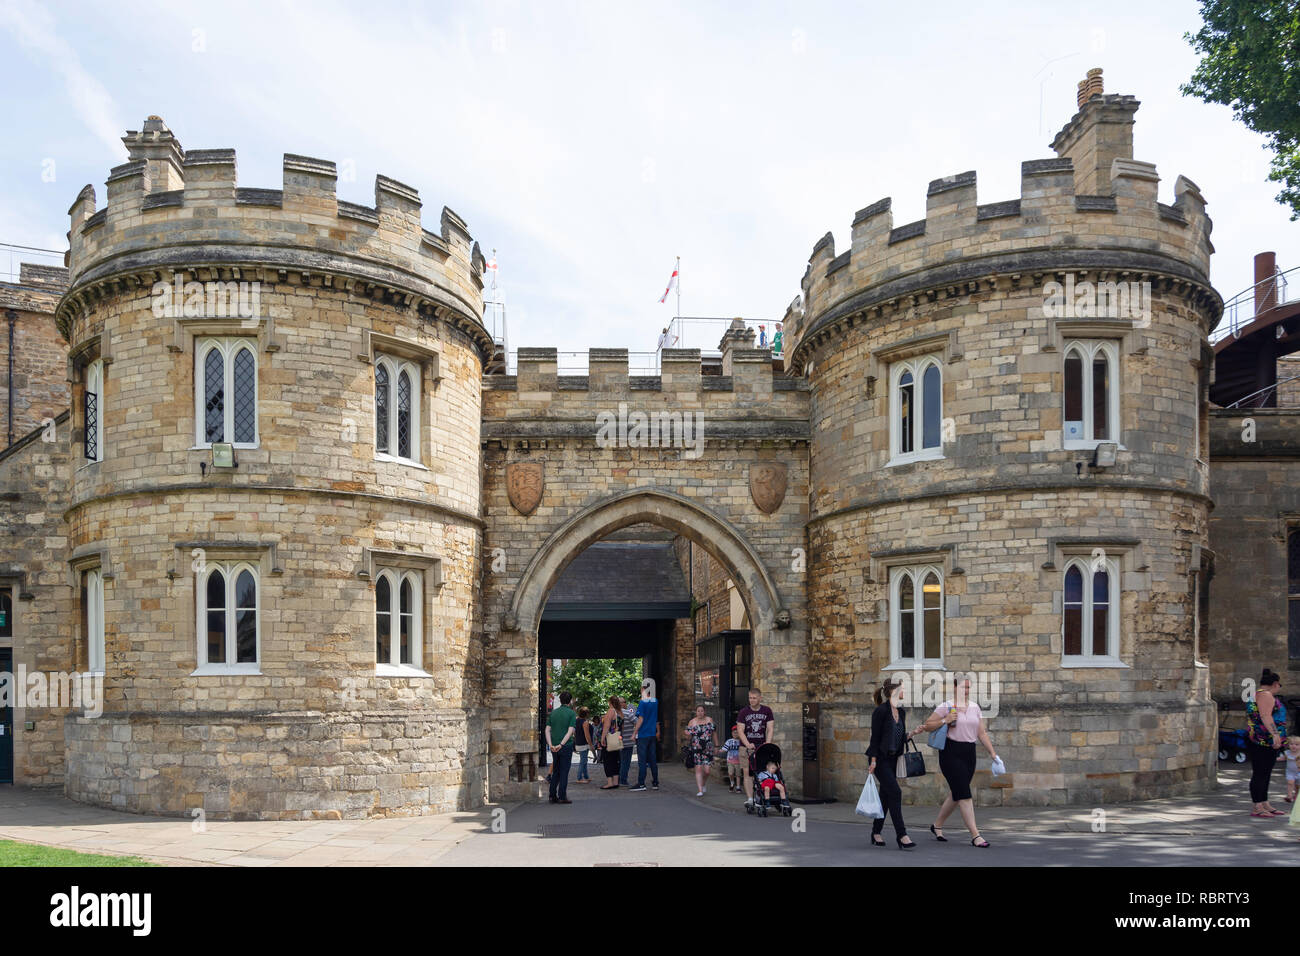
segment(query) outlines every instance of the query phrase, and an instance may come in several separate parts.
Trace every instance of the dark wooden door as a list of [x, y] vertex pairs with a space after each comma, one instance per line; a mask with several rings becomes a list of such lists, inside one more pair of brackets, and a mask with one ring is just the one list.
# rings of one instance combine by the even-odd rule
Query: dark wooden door
[[10, 705], [12, 695], [16, 690], [13, 685], [12, 669], [12, 648], [0, 648], [0, 682], [8, 682], [6, 692], [0, 695], [0, 771], [0, 784], [12, 784], [14, 780], [13, 720], [14, 712]]

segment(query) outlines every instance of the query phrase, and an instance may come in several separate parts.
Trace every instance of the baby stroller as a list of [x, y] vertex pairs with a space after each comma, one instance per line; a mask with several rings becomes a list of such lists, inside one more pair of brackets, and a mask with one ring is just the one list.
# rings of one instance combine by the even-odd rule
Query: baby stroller
[[[792, 809], [787, 799], [778, 804], [775, 792], [759, 785], [756, 779], [754, 787], [754, 799], [752, 804], [746, 804], [747, 813], [756, 813], [760, 816], [767, 817], [769, 809], [779, 808], [783, 816], [792, 816]], [[768, 763], [776, 763], [776, 780], [785, 788], [785, 783], [781, 770], [781, 749], [774, 743], [765, 743], [757, 748], [752, 759], [751, 769], [756, 777], [758, 772], [765, 771]]]

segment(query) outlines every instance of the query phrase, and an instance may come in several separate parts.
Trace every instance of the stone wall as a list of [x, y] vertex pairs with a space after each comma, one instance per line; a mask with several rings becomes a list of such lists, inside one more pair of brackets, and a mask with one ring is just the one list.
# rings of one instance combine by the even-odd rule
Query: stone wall
[[[68, 408], [69, 394], [67, 379], [67, 345], [60, 336], [54, 320], [55, 307], [66, 281], [66, 272], [61, 269], [24, 264], [20, 265], [20, 282], [0, 284], [0, 430], [0, 447], [4, 446], [9, 430], [16, 442], [47, 419], [56, 417]], [[9, 408], [9, 369], [10, 365], [8, 327], [4, 314], [11, 309], [15, 314], [13, 349], [13, 409]]]
[[[73, 208], [72, 285], [58, 307], [74, 368], [72, 438], [80, 438], [84, 368], [97, 359], [105, 364], [103, 461], [75, 463], [67, 512], [66, 558], [97, 563], [105, 570], [106, 715], [98, 719], [68, 718], [67, 790], [77, 798], [141, 811], [180, 812], [197, 806], [214, 815], [258, 817], [416, 813], [476, 805], [484, 797], [486, 729], [482, 714], [483, 666], [475, 595], [480, 572], [479, 394], [483, 360], [490, 343], [479, 324], [481, 259], [461, 221], [444, 209], [441, 236], [422, 230], [415, 190], [379, 176], [375, 210], [336, 202], [332, 163], [286, 156], [283, 191], [237, 189], [232, 151], [181, 151], [164, 126], [151, 118], [143, 135], [127, 134], [132, 161], [112, 172], [106, 209], [95, 214], [93, 190], [85, 190]], [[217, 468], [196, 427], [196, 349], [209, 336], [245, 338], [256, 354], [257, 441], [235, 450], [236, 468]], [[201, 667], [196, 615], [198, 579], [209, 561], [246, 560], [258, 569], [258, 662], [253, 673], [214, 673]], [[375, 572], [381, 567], [415, 568], [422, 574], [423, 674], [382, 674], [375, 661]], [[416, 461], [377, 454], [374, 369], [379, 355], [393, 355], [418, 367]], [[184, 307], [183, 288], [242, 282], [257, 290], [252, 315]], [[160, 274], [180, 297], [159, 300]], [[239, 785], [224, 783], [237, 766]]]
[[437, 813], [481, 805], [485, 798], [486, 719], [481, 708], [424, 709], [417, 705], [401, 712], [356, 710], [351, 712], [244, 713], [217, 712], [105, 714], [96, 720], [71, 715], [66, 722], [69, 762], [67, 793], [73, 799], [139, 813], [191, 815], [194, 810], [213, 820], [340, 819]]
[[[1172, 207], [1157, 203], [1155, 167], [1116, 155], [1102, 196], [1077, 195], [1073, 147], [1058, 138], [1064, 156], [1024, 163], [1020, 200], [979, 205], [974, 172], [931, 182], [925, 220], [894, 229], [887, 199], [856, 214], [851, 249], [837, 257], [829, 235], [815, 246], [804, 281], [804, 312], [795, 323], [792, 365], [810, 380], [809, 694], [823, 704], [824, 787], [850, 800], [861, 785], [874, 688], [898, 675], [890, 649], [890, 576], [894, 567], [925, 564], [942, 570], [943, 646], [936, 677], [971, 671], [999, 690], [989, 732], [1014, 774], [982, 793], [981, 800], [1011, 803], [1086, 803], [1200, 789], [1214, 780], [1214, 714], [1204, 659], [1198, 662], [1195, 589], [1204, 578], [1209, 482], [1198, 421], [1204, 402], [1204, 338], [1222, 308], [1207, 280], [1210, 223], [1195, 185], [1179, 177]], [[1096, 552], [1120, 565], [1119, 660], [1099, 666], [1065, 666], [1061, 592], [1067, 559]], [[1119, 395], [1116, 463], [1093, 468], [1093, 446], [1064, 440], [1064, 354], [1074, 339], [1107, 341], [1117, 357], [1110, 388]], [[941, 374], [941, 440], [928, 459], [898, 457], [891, 449], [890, 420], [900, 414], [890, 384], [895, 363], [924, 356], [936, 360]], [[1139, 282], [1144, 300], [1102, 310], [1049, 307], [1052, 283], [1081, 290], [1121, 281]], [[1089, 141], [1088, 125], [1115, 111], [1131, 116], [1132, 98], [1093, 97], [1069, 124], [1069, 144]], [[935, 776], [908, 788], [918, 801], [937, 797], [940, 780]], [[915, 707], [928, 676], [917, 672], [909, 698]], [[1078, 181], [1100, 182], [1095, 169]]]
[[[813, 699], [823, 700], [823, 784], [839, 799], [855, 798], [853, 783], [860, 788], [872, 709], [871, 694], [884, 678], [908, 677], [909, 724], [919, 723], [931, 707], [916, 705], [938, 674], [974, 672], [995, 693], [996, 710], [985, 724], [997, 750], [1014, 772], [980, 797], [982, 802], [1073, 804], [1148, 797], [1204, 787], [1212, 778], [1214, 762], [1207, 756], [1216, 726], [1206, 667], [1196, 664], [1187, 569], [1195, 537], [1204, 535], [1204, 504], [1172, 494], [1138, 499], [1121, 491], [1008, 492], [961, 496], [924, 503], [899, 502], [840, 520], [814, 522], [810, 538]], [[1060, 600], [1062, 568], [1051, 542], [1071, 536], [1080, 524], [1096, 530], [1099, 539], [1139, 538], [1144, 547], [1124, 556], [1119, 668], [1063, 667]], [[871, 573], [873, 553], [911, 548], [952, 554], [945, 583], [945, 654], [938, 672], [885, 671], [889, 662], [888, 579]], [[908, 785], [919, 802], [942, 797], [938, 776]], [[932, 771], [937, 774], [937, 754], [923, 746]]]
[[[13, 598], [14, 632], [12, 644], [14, 668], [33, 673], [67, 673], [81, 666], [85, 652], [79, 653], [72, 581], [66, 558], [67, 532], [63, 514], [68, 505], [71, 468], [69, 415], [66, 410], [55, 419], [53, 431], [37, 427], [0, 454], [0, 587], [8, 587]], [[32, 786], [60, 786], [64, 779], [63, 708], [17, 708], [14, 714], [15, 784]]]
[[[536, 608], [552, 582], [548, 571], [556, 542], [569, 558], [600, 537], [638, 522], [651, 522], [690, 539], [722, 560], [750, 603], [754, 630], [755, 679], [780, 718], [793, 727], [804, 697], [804, 571], [795, 569], [794, 549], [805, 547], [804, 525], [807, 519], [807, 392], [797, 383], [772, 378], [770, 354], [755, 349], [738, 352], [730, 374], [702, 382], [697, 350], [665, 350], [662, 377], [630, 380], [625, 350], [593, 351], [589, 376], [571, 379], [555, 375], [555, 350], [520, 351], [518, 376], [488, 376], [483, 405], [485, 553], [504, 570], [486, 575], [482, 595], [489, 696], [494, 705], [492, 793], [494, 800], [527, 790], [519, 769], [535, 749], [536, 653], [535, 617], [518, 619], [519, 607]], [[695, 458], [679, 447], [597, 447], [597, 416], [604, 411], [617, 415], [621, 404], [627, 411], [701, 413], [705, 423], [703, 452]], [[784, 499], [771, 515], [759, 510], [750, 492], [750, 467], [766, 463], [784, 464], [788, 473]], [[506, 470], [510, 465], [540, 463], [544, 487], [534, 510], [525, 515], [510, 504]], [[772, 607], [763, 576], [769, 577], [781, 607]], [[779, 610], [788, 611], [792, 626], [782, 628], [775, 619]], [[797, 758], [786, 768], [789, 779], [800, 780]]]
[[1288, 657], [1288, 533], [1300, 524], [1300, 410], [1286, 409], [1212, 410], [1210, 424], [1212, 486], [1215, 505], [1210, 517], [1210, 546], [1214, 554], [1214, 575], [1210, 587], [1210, 609], [1208, 627], [1214, 696], [1223, 701], [1240, 701], [1244, 680], [1257, 681], [1265, 666], [1283, 675], [1284, 687], [1300, 673], [1300, 659]]
[[1277, 398], [1277, 406], [1287, 408], [1295, 408], [1300, 407], [1300, 356], [1293, 355], [1280, 357], [1277, 361], [1277, 377], [1278, 381]]

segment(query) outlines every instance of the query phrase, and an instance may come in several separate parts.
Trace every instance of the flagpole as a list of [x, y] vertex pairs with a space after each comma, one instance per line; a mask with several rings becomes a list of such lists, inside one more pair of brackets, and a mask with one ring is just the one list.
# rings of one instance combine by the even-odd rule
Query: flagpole
[[[680, 321], [681, 316], [680, 300], [681, 296], [680, 260], [680, 256], [678, 256], [676, 269], [677, 273], [677, 287], [676, 291], [677, 309], [677, 317]], [[679, 333], [680, 331], [680, 322], [679, 323]]]

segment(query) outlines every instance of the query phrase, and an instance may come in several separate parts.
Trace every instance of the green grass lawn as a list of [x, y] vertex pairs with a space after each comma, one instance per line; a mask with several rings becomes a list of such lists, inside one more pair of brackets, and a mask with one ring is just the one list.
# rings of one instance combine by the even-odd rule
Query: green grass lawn
[[82, 853], [73, 850], [0, 840], [0, 867], [137, 867], [158, 865], [139, 858]]

